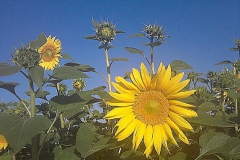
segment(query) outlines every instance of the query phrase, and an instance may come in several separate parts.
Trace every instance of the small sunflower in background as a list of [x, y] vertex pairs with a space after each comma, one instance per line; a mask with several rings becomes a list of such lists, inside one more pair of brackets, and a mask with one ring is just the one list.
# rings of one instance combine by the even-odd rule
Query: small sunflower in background
[[53, 70], [58, 64], [59, 66], [59, 58], [63, 57], [58, 53], [60, 53], [62, 48], [61, 47], [61, 41], [58, 39], [57, 39], [54, 37], [51, 38], [51, 34], [48, 38], [47, 36], [47, 42], [45, 44], [40, 47], [39, 47], [38, 51], [41, 55], [41, 59], [39, 65], [43, 67], [46, 70]]
[[85, 82], [82, 78], [78, 78], [77, 80], [76, 78], [72, 84], [73, 88], [77, 91], [81, 91], [86, 87], [86, 83]]
[[0, 150], [5, 149], [6, 149], [7, 145], [8, 147], [8, 142], [6, 140], [3, 135], [0, 134]]
[[193, 131], [192, 127], [184, 118], [196, 117], [197, 113], [190, 108], [194, 105], [185, 103], [179, 100], [188, 97], [193, 94], [196, 90], [180, 91], [189, 83], [189, 79], [180, 82], [184, 75], [184, 72], [180, 73], [173, 77], [171, 77], [171, 66], [166, 67], [161, 63], [155, 76], [151, 77], [143, 62], [140, 67], [140, 73], [137, 69], [133, 68], [130, 76], [131, 82], [130, 82], [119, 76], [116, 77], [116, 83], [112, 83], [117, 92], [112, 92], [108, 93], [114, 98], [106, 103], [115, 108], [107, 113], [105, 117], [107, 119], [120, 119], [116, 125], [117, 129], [115, 135], [118, 141], [121, 141], [132, 135], [132, 149], [136, 150], [139, 146], [142, 140], [146, 148], [144, 153], [148, 158], [154, 147], [157, 153], [160, 154], [162, 145], [168, 150], [167, 141], [169, 141], [176, 145], [178, 145], [173, 135], [172, 130], [175, 132], [177, 137], [185, 143], [189, 145], [189, 141], [182, 130]]

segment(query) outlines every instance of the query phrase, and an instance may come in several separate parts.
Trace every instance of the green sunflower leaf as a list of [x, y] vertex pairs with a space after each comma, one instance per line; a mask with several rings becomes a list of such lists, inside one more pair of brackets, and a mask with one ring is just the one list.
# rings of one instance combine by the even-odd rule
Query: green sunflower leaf
[[0, 63], [0, 76], [8, 76], [16, 73], [20, 71], [21, 69], [21, 67], [19, 66], [12, 66], [7, 63]]
[[38, 36], [37, 40], [31, 41], [27, 46], [27, 47], [31, 47], [33, 49], [37, 49], [41, 46], [47, 42], [47, 41], [46, 37], [44, 33], [42, 33]]
[[183, 61], [179, 60], [176, 60], [172, 61], [170, 65], [173, 71], [181, 70], [192, 69], [193, 69], [190, 65]]
[[129, 61], [127, 60], [129, 59], [120, 57], [118, 58], [109, 58], [109, 61], [113, 61], [111, 62], [116, 61]]
[[234, 64], [230, 61], [229, 60], [225, 60], [225, 61], [220, 62], [213, 65], [218, 65], [229, 64], [233, 65]]
[[168, 160], [186, 160], [187, 155], [185, 153], [181, 152], [177, 152], [176, 154], [168, 158]]
[[15, 88], [15, 87], [19, 85], [18, 83], [12, 82], [4, 82], [0, 81], [0, 88], [2, 88], [9, 91], [10, 92], [15, 95], [16, 95]]
[[144, 37], [145, 35], [141, 33], [136, 33], [138, 34], [133, 34], [128, 37], [132, 37], [130, 38], [134, 37]]
[[141, 50], [135, 48], [129, 47], [124, 47], [124, 49], [131, 53], [138, 53], [142, 55], [143, 56], [144, 56], [144, 52]]
[[88, 76], [77, 69], [78, 68], [66, 66], [61, 66], [63, 67], [55, 68], [53, 71], [52, 77], [59, 79], [65, 80], [68, 79], [86, 78], [90, 78]]
[[70, 55], [65, 53], [64, 53], [60, 55], [62, 56], [62, 58], [68, 59], [74, 61]]
[[75, 147], [72, 147], [63, 149], [59, 147], [55, 147], [53, 152], [54, 154], [54, 159], [61, 160], [79, 160], [79, 158], [75, 153], [74, 155]]
[[44, 76], [44, 69], [40, 66], [35, 66], [31, 68], [28, 70], [29, 75], [33, 81], [40, 89], [41, 91], [42, 89], [42, 84]]
[[7, 114], [1, 113], [0, 116], [0, 122], [4, 122], [5, 123], [0, 123], [0, 128], [1, 134], [3, 134], [15, 154], [19, 152], [26, 144], [30, 142], [33, 137], [50, 126], [50, 122], [49, 119], [43, 116], [36, 116], [32, 118], [23, 118], [17, 115]]

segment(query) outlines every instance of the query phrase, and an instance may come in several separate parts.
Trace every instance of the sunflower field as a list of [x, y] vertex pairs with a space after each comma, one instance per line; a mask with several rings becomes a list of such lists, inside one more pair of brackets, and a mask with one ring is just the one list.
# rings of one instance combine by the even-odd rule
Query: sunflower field
[[[6, 91], [6, 96], [11, 93], [20, 101], [14, 102], [0, 102], [0, 160], [136, 160], [236, 160], [240, 160], [240, 59], [233, 62], [227, 60], [214, 64], [222, 67], [221, 71], [210, 71], [206, 73], [196, 73], [190, 65], [181, 60], [174, 60], [169, 64], [161, 63], [157, 65], [154, 62], [154, 48], [163, 45], [166, 39], [171, 38], [164, 31], [162, 26], [147, 24], [141, 32], [129, 36], [133, 38], [142, 38], [146, 41], [142, 45], [149, 48], [149, 53], [145, 53], [140, 49], [129, 46], [124, 47], [125, 51], [142, 57], [143, 62], [124, 75], [112, 77], [111, 65], [120, 61], [128, 61], [126, 57], [109, 58], [109, 53], [115, 51], [112, 42], [118, 34], [126, 33], [116, 29], [116, 25], [106, 21], [98, 22], [92, 19], [95, 34], [83, 37], [86, 39], [99, 41], [99, 49], [103, 50], [106, 61], [106, 73], [99, 73], [93, 66], [76, 62], [67, 54], [62, 52], [62, 41], [55, 36], [40, 34], [36, 40], [30, 41], [27, 45], [20, 48], [16, 48], [12, 55], [11, 63], [0, 62], [0, 76], [9, 76], [19, 73], [23, 75], [29, 87], [25, 93], [28, 99], [23, 99], [15, 90], [19, 83], [10, 81], [6, 82], [0, 81], [0, 89]], [[86, 90], [86, 79], [90, 72], [101, 76], [107, 82], [98, 87]], [[235, 38], [231, 50], [240, 55], [240, 40]], [[60, 67], [61, 59], [69, 61]], [[71, 82], [71, 88], [67, 87], [65, 81]], [[52, 89], [56, 91], [56, 96], [51, 93]], [[40, 99], [42, 103], [37, 103], [36, 99]]]

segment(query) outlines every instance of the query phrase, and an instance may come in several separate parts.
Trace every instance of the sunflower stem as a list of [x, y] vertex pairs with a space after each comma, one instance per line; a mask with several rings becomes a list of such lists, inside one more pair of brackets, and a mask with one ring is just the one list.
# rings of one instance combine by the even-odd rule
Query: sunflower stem
[[[35, 98], [34, 85], [32, 80], [30, 76], [29, 79], [29, 86], [30, 102], [30, 111], [31, 113], [30, 118], [32, 118], [36, 116], [35, 103]], [[34, 136], [32, 139], [32, 159], [37, 160], [39, 159], [38, 154], [37, 155], [38, 151], [37, 151], [38, 149], [37, 136]]]
[[224, 106], [225, 102], [224, 97], [224, 92], [222, 88], [221, 91], [221, 103], [222, 113], [222, 117], [223, 121], [226, 121], [225, 110], [225, 104]]
[[111, 79], [110, 68], [108, 54], [108, 44], [107, 41], [104, 45], [105, 52], [106, 64], [107, 69], [108, 81], [108, 87], [110, 93], [112, 91], [111, 86]]
[[151, 36], [150, 41], [150, 50], [151, 64], [151, 69], [153, 76], [155, 74], [154, 65], [154, 61], [153, 48], [152, 43], [153, 45], [153, 36]]

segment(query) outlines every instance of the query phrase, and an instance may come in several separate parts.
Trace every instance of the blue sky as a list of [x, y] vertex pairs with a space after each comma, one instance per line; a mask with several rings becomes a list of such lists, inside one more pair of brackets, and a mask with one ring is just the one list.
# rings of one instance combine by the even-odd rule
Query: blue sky
[[[126, 70], [130, 71], [132, 67], [138, 68], [141, 62], [147, 63], [140, 55], [133, 55], [124, 50], [123, 47], [128, 46], [138, 48], [144, 51], [146, 56], [149, 56], [149, 48], [142, 46], [142, 42], [147, 42], [147, 39], [141, 38], [129, 38], [130, 34], [138, 33], [144, 28], [144, 24], [152, 24], [163, 25], [166, 35], [170, 35], [171, 38], [166, 39], [166, 43], [155, 49], [155, 69], [161, 61], [166, 65], [170, 63], [174, 60], [183, 60], [192, 66], [195, 72], [206, 72], [210, 70], [219, 70], [222, 68], [212, 65], [218, 62], [225, 60], [235, 61], [239, 58], [237, 52], [233, 52], [227, 49], [234, 47], [233, 38], [240, 39], [240, 0], [174, 0], [169, 1], [157, 0], [140, 0], [122, 1], [118, 0], [114, 1], [108, 0], [103, 1], [63, 0], [41, 0], [37, 1], [28, 0], [20, 1], [16, 0], [6, 1], [1, 0], [0, 3], [0, 58], [1, 62], [10, 62], [11, 58], [11, 51], [14, 51], [14, 47], [19, 48], [22, 44], [26, 45], [30, 40], [35, 40], [40, 33], [55, 36], [62, 41], [62, 51], [69, 54], [77, 63], [90, 65], [106, 76], [105, 59], [103, 50], [97, 49], [99, 42], [84, 39], [83, 36], [94, 34], [93, 26], [90, 19], [94, 18], [97, 21], [108, 20], [116, 24], [116, 28], [126, 32], [125, 34], [119, 34], [112, 43], [116, 48], [110, 50], [110, 58], [121, 57], [129, 58], [129, 62], [117, 62], [112, 65], [112, 73], [113, 77], [117, 75], [123, 76]], [[22, 75], [18, 74], [17, 75], [6, 77], [0, 77], [0, 81], [9, 82], [9, 81], [21, 83], [16, 89], [19, 94], [26, 90], [27, 84]], [[86, 80], [88, 89], [102, 85], [107, 85], [99, 75], [89, 74], [92, 78]], [[4, 90], [0, 88], [0, 101], [17, 101], [12, 95]], [[61, 65], [67, 62], [66, 60], [61, 60]], [[24, 94], [20, 94], [22, 98], [28, 98]]]

